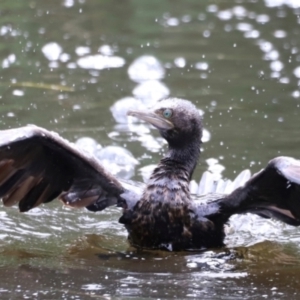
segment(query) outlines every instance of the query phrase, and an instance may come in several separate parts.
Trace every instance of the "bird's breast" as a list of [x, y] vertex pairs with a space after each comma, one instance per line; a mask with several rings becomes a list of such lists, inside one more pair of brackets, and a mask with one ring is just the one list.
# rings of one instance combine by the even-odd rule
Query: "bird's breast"
[[174, 204], [169, 201], [164, 202], [158, 201], [152, 201], [140, 200], [131, 212], [124, 212], [123, 218], [122, 216], [119, 222], [124, 223], [129, 233], [129, 240], [134, 246], [150, 248], [170, 248], [174, 242], [179, 243], [183, 240], [191, 240], [191, 233], [190, 229], [191, 225], [191, 213], [188, 206], [183, 203], [179, 204], [179, 203]]
[[157, 248], [171, 250], [198, 249], [208, 246], [206, 242], [211, 240], [210, 236], [215, 235], [213, 222], [203, 217], [199, 218], [197, 211], [191, 200], [187, 180], [179, 180], [178, 176], [176, 180], [168, 180], [165, 178], [152, 178], [139, 201], [130, 209], [125, 209], [123, 215], [119, 221], [124, 224], [129, 234], [129, 241], [133, 246], [143, 248]]

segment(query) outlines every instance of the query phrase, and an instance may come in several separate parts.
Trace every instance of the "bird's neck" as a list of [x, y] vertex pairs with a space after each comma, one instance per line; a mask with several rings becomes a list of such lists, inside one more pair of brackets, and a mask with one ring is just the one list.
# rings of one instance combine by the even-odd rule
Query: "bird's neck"
[[170, 200], [181, 203], [190, 201], [189, 183], [198, 160], [200, 152], [200, 142], [199, 145], [189, 147], [186, 144], [184, 148], [169, 147], [167, 152], [153, 172], [148, 182], [147, 187], [143, 195], [143, 199], [148, 201], [148, 200], [169, 203]]
[[187, 171], [189, 175], [189, 180], [190, 180], [192, 176], [200, 155], [200, 142], [194, 141], [193, 143], [187, 144], [183, 147], [173, 147], [169, 146], [169, 148], [166, 154], [159, 164], [163, 165], [167, 163], [169, 166], [172, 162], [175, 166], [179, 166]]

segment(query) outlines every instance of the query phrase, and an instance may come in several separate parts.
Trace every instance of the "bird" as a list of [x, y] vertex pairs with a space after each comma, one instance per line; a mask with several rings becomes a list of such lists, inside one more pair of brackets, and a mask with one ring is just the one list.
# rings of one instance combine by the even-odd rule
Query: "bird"
[[300, 226], [300, 161], [291, 157], [282, 156], [271, 159], [262, 170], [250, 177], [246, 182], [229, 193], [218, 193], [214, 192], [198, 197], [190, 193], [189, 184], [199, 160], [202, 140], [203, 122], [198, 109], [191, 101], [177, 98], [168, 98], [157, 102], [153, 107], [146, 110], [130, 110], [127, 114], [152, 125], [167, 142], [167, 149], [147, 182], [143, 184], [117, 178], [102, 166], [100, 161], [90, 154], [79, 149], [56, 133], [34, 125], [0, 131], [0, 197], [6, 207], [18, 205], [20, 212], [26, 212], [33, 208], [58, 198], [66, 205], [76, 208], [84, 208], [93, 212], [101, 211], [111, 206], [121, 207], [119, 222], [124, 225], [128, 233], [129, 244], [138, 249], [158, 249], [170, 251], [200, 250], [224, 246], [225, 232], [224, 228], [232, 215], [239, 214], [252, 213], [264, 218], [274, 218], [293, 226]]

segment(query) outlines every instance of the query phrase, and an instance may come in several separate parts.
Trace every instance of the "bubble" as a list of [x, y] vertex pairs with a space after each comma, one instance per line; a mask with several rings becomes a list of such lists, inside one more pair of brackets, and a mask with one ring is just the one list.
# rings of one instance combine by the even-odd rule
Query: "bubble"
[[296, 68], [295, 68], [293, 72], [296, 77], [299, 78], [300, 78], [300, 66]]
[[297, 98], [299, 98], [300, 96], [300, 91], [297, 90], [292, 92], [292, 97]]
[[97, 151], [95, 156], [100, 160], [103, 167], [110, 171], [114, 175], [127, 179], [131, 178], [134, 174], [135, 166], [139, 164], [139, 163], [134, 157], [130, 151], [122, 147], [116, 146], [109, 146], [104, 148]]
[[234, 15], [235, 16], [240, 19], [245, 18], [247, 15], [247, 10], [242, 6], [235, 6], [232, 10], [232, 11]]
[[253, 28], [252, 24], [246, 23], [238, 23], [236, 27], [237, 30], [245, 32], [248, 31], [252, 30]]
[[196, 69], [205, 71], [208, 70], [209, 66], [208, 63], [204, 62], [197, 62], [195, 65], [195, 67]]
[[141, 83], [134, 88], [133, 92], [132, 92], [134, 96], [141, 100], [144, 104], [149, 105], [147, 106], [152, 105], [157, 101], [161, 99], [165, 98], [170, 95], [170, 91], [167, 86], [163, 83], [157, 80], [150, 80]]
[[131, 80], [138, 82], [140, 82], [148, 80], [158, 80], [164, 78], [165, 74], [165, 70], [163, 66], [158, 59], [153, 56], [145, 55], [134, 60], [128, 69], [128, 74]]
[[3, 60], [2, 64], [2, 68], [7, 68], [16, 61], [16, 56], [15, 54], [11, 54], [9, 55]]
[[15, 96], [20, 96], [18, 97], [23, 96], [24, 96], [24, 91], [22, 90], [17, 89], [13, 90], [12, 94]]
[[111, 46], [109, 45], [103, 45], [97, 50], [102, 54], [108, 56], [110, 56], [114, 54], [114, 52]]
[[279, 57], [279, 52], [277, 50], [273, 50], [269, 52], [268, 52], [264, 55], [264, 59], [267, 60], [277, 60]]
[[81, 286], [83, 287], [80, 287], [84, 290], [91, 291], [96, 290], [100, 290], [105, 288], [100, 284], [90, 283], [92, 284], [86, 284]]
[[222, 20], [229, 20], [231, 19], [233, 15], [231, 11], [229, 10], [222, 10], [224, 11], [219, 11], [217, 15], [218, 18]]
[[265, 0], [266, 6], [269, 7], [277, 7], [281, 6], [286, 5], [292, 8], [298, 8], [300, 7], [300, 3], [299, 0]]
[[67, 7], [72, 7], [74, 4], [74, 0], [64, 0], [63, 3], [64, 6]]
[[203, 37], [207, 38], [210, 37], [211, 33], [210, 30], [205, 30], [203, 33]]
[[274, 61], [273, 60], [270, 64], [270, 69], [271, 67], [272, 71], [276, 72], [280, 72], [283, 68], [284, 66], [282, 62], [277, 60]]
[[258, 15], [256, 18], [256, 20], [258, 23], [262, 23], [262, 24], [266, 23], [270, 21], [270, 17], [269, 16], [265, 14], [260, 14], [262, 15]]
[[113, 104], [110, 108], [110, 110], [116, 122], [123, 124], [129, 123], [132, 122], [136, 122], [139, 120], [138, 119], [127, 115], [128, 110], [144, 110], [145, 106], [140, 101], [135, 98], [131, 97], [126, 97], [119, 100]]
[[207, 11], [213, 13], [214, 13], [218, 11], [218, 6], [214, 4], [209, 5], [207, 7]]
[[189, 15], [185, 15], [182, 17], [182, 21], [185, 23], [189, 23], [192, 19], [193, 18]]
[[179, 24], [179, 20], [176, 18], [169, 18], [166, 22], [167, 25], [170, 26], [178, 26]]
[[125, 59], [121, 57], [115, 56], [106, 56], [99, 54], [95, 54], [97, 55], [92, 55], [80, 58], [77, 61], [77, 65], [82, 68], [85, 69], [94, 69], [99, 70], [113, 68], [118, 68], [124, 66], [125, 62]]
[[279, 117], [278, 120], [278, 122], [284, 122], [284, 118], [283, 117]]
[[60, 58], [60, 61], [64, 63], [70, 60], [71, 56], [69, 54], [65, 53], [63, 53], [62, 55], [61, 53], [59, 60]]
[[244, 33], [245, 38], [254, 38], [254, 39], [259, 37], [260, 35], [259, 31], [257, 30], [252, 30]]
[[274, 37], [279, 38], [285, 38], [287, 35], [286, 31], [282, 30], [276, 30], [274, 33]]
[[78, 46], [77, 48], [76, 46], [75, 52], [78, 56], [82, 56], [90, 53], [90, 48], [85, 46]]
[[290, 83], [290, 79], [287, 77], [283, 77], [279, 79], [279, 82], [283, 84], [287, 84]]
[[8, 112], [7, 115], [7, 117], [11, 117], [9, 118], [15, 117], [15, 113], [13, 112]]
[[259, 40], [258, 43], [258, 45], [260, 49], [261, 50], [266, 53], [270, 52], [273, 48], [272, 42], [271, 44], [270, 42], [263, 40]]
[[62, 48], [59, 44], [55, 42], [52, 42], [47, 44], [42, 47], [42, 51], [46, 58], [51, 61], [57, 61], [62, 52]]
[[93, 155], [96, 153], [97, 149], [101, 148], [101, 147], [97, 142], [97, 141], [92, 138], [88, 137], [80, 137], [75, 143], [76, 146], [82, 150], [89, 153]]
[[184, 68], [186, 64], [186, 62], [185, 58], [181, 57], [177, 57], [179, 58], [175, 58], [174, 63], [177, 67], [182, 68]]

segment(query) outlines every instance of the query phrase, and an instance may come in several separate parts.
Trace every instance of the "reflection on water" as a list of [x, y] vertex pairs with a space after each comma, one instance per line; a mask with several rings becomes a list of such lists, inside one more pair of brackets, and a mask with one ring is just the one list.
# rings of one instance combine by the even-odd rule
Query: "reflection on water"
[[[217, 176], [232, 179], [243, 169], [249, 168], [255, 173], [271, 158], [280, 155], [299, 157], [300, 57], [299, 23], [300, 7], [298, 1], [223, 1], [209, 2], [192, 0], [187, 2], [170, 1], [86, 1], [82, 0], [42, 1], [12, 1], [1, 4], [0, 37], [0, 102], [0, 128], [14, 127], [32, 123], [57, 131], [73, 142], [81, 138], [89, 138], [97, 149], [113, 146], [127, 148], [139, 164], [131, 163], [129, 175], [135, 180], [143, 181], [164, 150], [164, 143], [157, 133], [146, 124], [127, 119], [125, 115], [128, 106], [144, 107], [168, 95], [190, 99], [203, 111], [206, 132], [201, 162], [195, 174], [196, 181], [207, 168]], [[299, 291], [299, 230], [272, 220], [263, 220], [256, 216], [234, 216], [227, 227], [226, 248], [199, 252], [176, 253], [144, 251], [128, 248], [125, 229], [117, 222], [121, 212], [115, 207], [97, 214], [63, 208], [57, 202], [20, 215], [15, 209], [0, 209], [0, 231], [0, 294], [2, 299], [47, 299], [176, 298], [229, 299], [254, 298], [295, 298]]]
[[[222, 294], [224, 298], [237, 299], [242, 295], [247, 296], [256, 296], [258, 291], [263, 292], [266, 297], [285, 295], [293, 295], [298, 289], [298, 281], [293, 279], [299, 267], [299, 258], [294, 255], [293, 250], [276, 243], [261, 243], [251, 247], [228, 250], [224, 249], [199, 253], [174, 253], [130, 250], [104, 249], [114, 242], [119, 243], [116, 239], [110, 240], [94, 235], [87, 235], [73, 245], [69, 245], [65, 252], [57, 256], [55, 260], [61, 264], [47, 264], [51, 259], [51, 255], [34, 251], [29, 253], [25, 250], [4, 250], [1, 255], [11, 260], [16, 260], [17, 263], [8, 268], [4, 266], [1, 270], [1, 286], [14, 287], [11, 295], [15, 297], [20, 296], [24, 293], [30, 298], [45, 299], [77, 295], [80, 299], [94, 296], [108, 298], [115, 297], [136, 296], [140, 299], [144, 297], [182, 298], [191, 297], [204, 297], [211, 300]], [[2, 289], [1, 294], [4, 296], [8, 295], [9, 290]], [[11, 280], [18, 277], [18, 281], [15, 286]], [[285, 286], [289, 287], [287, 292]]]
[[[226, 297], [237, 299], [241, 293], [246, 296], [257, 295], [258, 291], [270, 296], [285, 294], [291, 295], [298, 290], [298, 281], [296, 276], [300, 266], [299, 261], [300, 256], [299, 247], [288, 239], [299, 239], [299, 231], [275, 221], [259, 233], [258, 230], [265, 221], [255, 216], [257, 224], [239, 223], [238, 217], [230, 223], [235, 231], [229, 232], [226, 241], [228, 248], [205, 251], [172, 253], [160, 251], [140, 250], [129, 247], [124, 229], [117, 221], [119, 214], [117, 207], [98, 214], [65, 208], [56, 203], [41, 209], [37, 208], [30, 213], [22, 215], [11, 209], [2, 214], [1, 228], [6, 234], [1, 237], [0, 267], [1, 271], [1, 286], [6, 288], [1, 291], [1, 295], [6, 296], [12, 289], [14, 297], [18, 297], [27, 291], [27, 296], [42, 299], [75, 295], [81, 298], [97, 296], [104, 297], [144, 296], [172, 298], [176, 296], [180, 298], [201, 296], [212, 299], [221, 293]], [[286, 290], [287, 281], [284, 276], [291, 276]], [[272, 237], [272, 230], [277, 234]], [[271, 238], [274, 242], [267, 242]], [[251, 231], [256, 228], [256, 232]]]

